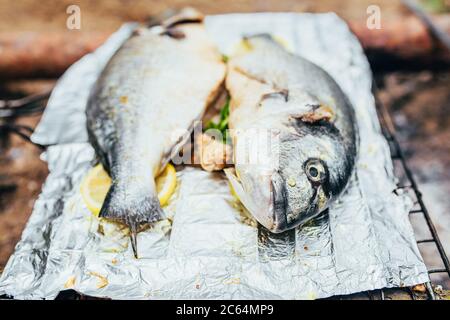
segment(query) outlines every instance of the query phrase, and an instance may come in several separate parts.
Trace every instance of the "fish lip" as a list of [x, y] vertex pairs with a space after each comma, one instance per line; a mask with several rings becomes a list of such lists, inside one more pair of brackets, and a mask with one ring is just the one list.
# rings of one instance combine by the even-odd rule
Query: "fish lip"
[[275, 209], [273, 212], [273, 222], [271, 230], [271, 232], [276, 233], [281, 233], [290, 229], [290, 228], [287, 222], [287, 218], [286, 211], [281, 212], [277, 213]]
[[271, 232], [277, 234], [282, 233], [290, 229], [292, 229], [287, 226], [288, 225], [275, 225], [275, 227], [271, 229], [269, 229]]
[[287, 220], [287, 203], [286, 192], [284, 183], [280, 184], [278, 190], [272, 181], [271, 185], [272, 191], [271, 189], [273, 207], [272, 218], [273, 222], [271, 228], [268, 228], [271, 232], [276, 233], [281, 233], [289, 229], [289, 226]]
[[270, 228], [267, 228], [272, 232], [278, 234], [297, 227], [302, 225], [320, 214], [328, 208], [328, 206], [321, 210], [317, 207], [317, 203], [318, 191], [314, 196], [309, 207], [305, 210], [301, 212], [296, 216], [300, 217], [288, 224], [288, 214], [286, 193], [284, 192], [285, 188], [283, 183], [280, 192], [275, 192], [276, 188], [274, 186], [273, 199], [274, 208], [273, 211], [273, 223]]

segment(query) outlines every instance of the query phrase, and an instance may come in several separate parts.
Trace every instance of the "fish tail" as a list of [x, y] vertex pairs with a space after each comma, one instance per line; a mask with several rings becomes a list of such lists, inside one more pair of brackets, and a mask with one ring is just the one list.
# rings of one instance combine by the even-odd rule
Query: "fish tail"
[[135, 257], [138, 258], [137, 243], [137, 235], [142, 225], [154, 223], [155, 222], [164, 219], [164, 213], [160, 205], [158, 197], [150, 192], [144, 194], [141, 190], [135, 193], [131, 196], [129, 192], [124, 192], [124, 186], [113, 183], [108, 192], [98, 217], [100, 217], [123, 223], [129, 227], [131, 244]]

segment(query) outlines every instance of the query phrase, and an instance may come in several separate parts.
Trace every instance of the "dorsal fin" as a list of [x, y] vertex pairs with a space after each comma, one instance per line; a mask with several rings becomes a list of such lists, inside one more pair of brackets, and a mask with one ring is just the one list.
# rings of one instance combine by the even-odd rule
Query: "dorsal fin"
[[204, 17], [200, 12], [192, 8], [184, 8], [186, 9], [182, 9], [179, 13], [175, 14], [169, 18], [164, 20], [161, 24], [162, 27], [167, 29], [172, 28], [177, 25], [187, 23], [199, 23], [203, 21]]

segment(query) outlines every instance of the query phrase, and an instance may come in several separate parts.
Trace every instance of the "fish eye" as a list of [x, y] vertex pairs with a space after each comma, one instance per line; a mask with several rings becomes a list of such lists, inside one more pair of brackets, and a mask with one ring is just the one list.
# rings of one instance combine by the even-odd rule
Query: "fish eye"
[[321, 182], [325, 179], [326, 175], [326, 170], [323, 164], [320, 160], [316, 159], [311, 159], [306, 162], [305, 169], [306, 174], [309, 180], [316, 183], [320, 183]]
[[308, 172], [310, 177], [316, 179], [318, 177], [319, 173], [318, 169], [316, 167], [312, 166], [310, 167]]

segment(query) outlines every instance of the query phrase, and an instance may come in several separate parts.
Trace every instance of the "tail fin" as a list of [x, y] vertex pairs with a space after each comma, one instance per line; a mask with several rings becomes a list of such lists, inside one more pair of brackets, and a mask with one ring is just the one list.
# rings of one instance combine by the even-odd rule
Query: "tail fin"
[[122, 186], [116, 183], [113, 183], [110, 188], [100, 211], [99, 216], [105, 218], [124, 223], [130, 228], [130, 238], [133, 251], [136, 258], [138, 258], [137, 245], [137, 234], [139, 231], [141, 225], [158, 221], [164, 218], [164, 213], [160, 206], [159, 200], [155, 193], [150, 191], [144, 193], [142, 189], [137, 189], [133, 188], [133, 192], [126, 188], [128, 186]]

